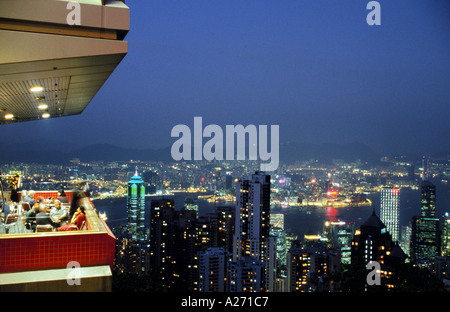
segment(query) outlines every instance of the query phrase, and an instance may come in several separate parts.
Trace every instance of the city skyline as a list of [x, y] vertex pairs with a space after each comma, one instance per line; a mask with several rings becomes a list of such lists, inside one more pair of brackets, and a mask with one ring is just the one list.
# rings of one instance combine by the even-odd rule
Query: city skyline
[[[0, 36], [7, 45], [0, 46], [0, 118], [4, 151], [0, 157], [0, 289], [6, 291], [83, 291], [175, 293], [170, 302], [193, 307], [206, 301], [193, 297], [200, 292], [220, 292], [231, 293], [368, 292], [444, 292], [450, 290], [450, 189], [449, 92], [450, 2], [443, 0], [425, 2], [418, 0], [344, 2], [299, 0], [241, 2], [234, 0], [150, 1], [110, 1], [4, 0], [0, 2]], [[241, 305], [259, 306], [259, 295]], [[224, 303], [213, 299], [205, 302], [211, 308]], [[37, 40], [47, 49], [34, 49]], [[180, 301], [176, 293], [187, 294]]]
[[[129, 46], [129, 53], [91, 103], [81, 115], [1, 126], [5, 143], [32, 144], [43, 136], [56, 143], [63, 138], [66, 142], [88, 144], [107, 143], [130, 148], [160, 148], [169, 146], [174, 142], [169, 131], [177, 124], [191, 124], [194, 116], [202, 116], [206, 124], [268, 124], [278, 124], [280, 128], [280, 142], [332, 143], [345, 144], [355, 142], [368, 144], [379, 153], [411, 153], [425, 154], [450, 149], [446, 136], [450, 129], [444, 117], [449, 115], [448, 99], [449, 65], [447, 56], [450, 44], [447, 34], [450, 27], [448, 19], [449, 5], [445, 0], [426, 3], [419, 1], [381, 2], [381, 26], [368, 26], [366, 3], [344, 3], [332, 1], [289, 1], [282, 3], [195, 2], [176, 1], [174, 7], [160, 1], [130, 3], [130, 31], [125, 39]], [[143, 135], [139, 140], [131, 140], [135, 132]]]
[[[382, 211], [381, 202], [373, 201], [379, 198], [383, 186], [396, 184], [406, 192], [403, 209], [410, 219], [410, 213], [417, 214], [431, 207], [437, 207], [435, 223], [446, 219], [442, 213], [448, 211], [448, 200], [444, 201], [448, 188], [446, 183], [439, 182], [444, 198], [427, 183], [420, 183], [426, 175], [424, 170], [417, 168], [411, 176], [410, 166], [394, 160], [386, 161], [385, 168], [366, 168], [362, 163], [342, 164], [336, 168], [309, 168], [308, 164], [293, 166], [269, 177], [258, 171], [249, 176], [245, 173], [252, 170], [249, 165], [232, 167], [222, 164], [214, 166], [190, 164], [150, 163], [132, 161], [120, 163], [85, 163], [74, 160], [70, 166], [44, 166], [21, 164], [2, 165], [22, 172], [24, 189], [43, 187], [41, 190], [58, 188], [57, 184], [87, 179], [92, 187], [89, 192], [93, 203], [100, 215], [107, 216], [120, 209], [125, 217], [135, 209], [128, 204], [127, 188], [123, 187], [122, 198], [118, 207], [107, 199], [104, 205], [98, 196], [108, 190], [108, 182], [113, 189], [117, 188], [119, 179], [124, 186], [141, 181], [149, 186], [147, 205], [151, 204], [150, 227], [146, 226], [146, 232], [150, 230], [150, 239], [160, 237], [173, 237], [173, 243], [180, 247], [165, 252], [173, 256], [172, 266], [163, 279], [171, 283], [148, 281], [147, 287], [167, 287], [175, 291], [184, 285], [195, 291], [215, 291], [229, 287], [227, 291], [240, 290], [239, 281], [246, 273], [261, 281], [264, 265], [250, 258], [235, 262], [224, 262], [224, 248], [228, 250], [231, 260], [230, 243], [231, 237], [244, 241], [243, 233], [250, 234], [245, 250], [258, 256], [258, 240], [262, 247], [264, 235], [258, 236], [258, 223], [250, 216], [258, 215], [259, 202], [270, 202], [270, 227], [267, 254], [269, 259], [276, 259], [269, 254], [276, 252], [277, 276], [265, 275], [265, 287], [279, 292], [290, 291], [336, 291], [335, 287], [319, 277], [346, 271], [346, 266], [355, 264], [349, 257], [350, 238], [361, 236], [358, 246], [365, 242], [363, 228], [359, 229], [359, 224], [380, 227], [382, 236], [350, 256], [361, 258], [360, 252], [368, 249], [368, 255], [377, 255], [372, 248], [374, 243], [383, 251], [375, 260], [383, 264], [383, 257], [388, 261], [382, 271], [403, 274], [394, 267], [403, 257], [398, 244], [390, 242], [392, 233], [379, 219], [376, 210]], [[133, 238], [133, 220], [124, 217], [127, 227], [122, 224], [110, 228], [117, 238], [114, 277], [120, 279], [122, 274], [138, 274], [144, 279], [155, 267], [152, 262], [158, 251], [150, 248], [169, 247], [172, 242], [146, 243]], [[449, 164], [430, 161], [427, 171], [432, 180], [446, 179]], [[436, 256], [435, 265], [440, 265], [436, 275], [442, 277], [447, 267], [446, 258], [439, 257], [438, 252], [447, 253], [447, 244], [433, 246], [430, 255]], [[418, 225], [418, 231], [414, 228], [417, 218], [413, 217], [406, 224], [412, 222], [412, 235], [403, 244], [412, 244], [413, 253], [422, 242], [413, 243], [417, 232], [428, 233], [428, 224]], [[389, 274], [380, 276], [394, 282], [384, 284], [388, 290], [399, 287], [400, 292], [406, 286], [421, 288], [412, 281], [405, 284], [389, 278]], [[188, 207], [197, 203], [192, 198], [211, 198], [210, 210]], [[412, 267], [416, 272], [407, 273], [408, 278], [419, 272], [419, 266], [425, 265], [430, 269], [433, 264], [429, 260], [423, 264], [410, 255], [419, 265]], [[354, 291], [363, 286], [363, 278], [350, 288], [344, 283], [341, 291]], [[182, 190], [191, 200], [184, 200], [184, 206], [180, 207], [180, 199], [173, 195]], [[314, 219], [321, 220], [314, 232], [307, 230], [308, 222]], [[258, 186], [258, 179], [271, 182], [263, 193], [258, 192], [263, 188]], [[170, 203], [165, 211], [158, 203], [158, 197]], [[235, 184], [236, 198], [230, 201], [228, 197], [234, 192], [227, 181]], [[276, 271], [268, 268], [275, 265], [267, 262], [264, 274]], [[143, 169], [142, 180], [136, 174], [136, 166]], [[364, 193], [370, 193], [370, 205], [366, 206]], [[250, 284], [242, 285], [242, 290], [249, 290], [257, 286]], [[286, 218], [282, 223], [276, 213], [284, 213]], [[206, 281], [215, 287], [204, 289]], [[442, 240], [447, 239], [446, 231], [442, 230]], [[268, 217], [261, 214], [260, 225]], [[202, 252], [197, 259], [194, 255], [197, 249]], [[158, 220], [157, 211], [162, 213], [163, 218]], [[354, 197], [354, 190], [358, 190], [359, 196]], [[235, 220], [234, 231], [230, 220]], [[407, 231], [402, 229], [402, 240]], [[217, 200], [225, 206], [216, 206]], [[308, 212], [314, 217], [308, 221]], [[249, 227], [236, 226], [238, 222]], [[433, 237], [440, 237], [441, 233], [435, 233]], [[301, 227], [304, 232], [295, 234]], [[405, 245], [400, 245], [402, 249], [408, 251]], [[289, 261], [284, 266], [282, 258]], [[163, 257], [157, 261], [164, 264]], [[374, 215], [368, 218], [371, 209]], [[231, 285], [224, 281], [235, 281]], [[325, 200], [328, 205], [320, 206]], [[292, 278], [298, 273], [299, 279]], [[105, 205], [109, 208], [105, 215]]]

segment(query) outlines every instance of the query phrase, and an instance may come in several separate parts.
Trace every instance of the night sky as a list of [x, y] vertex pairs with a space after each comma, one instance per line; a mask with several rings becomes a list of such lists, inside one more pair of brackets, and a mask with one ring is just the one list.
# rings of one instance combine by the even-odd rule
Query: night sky
[[179, 0], [127, 0], [131, 16], [130, 31], [125, 40], [129, 43], [128, 54], [81, 115], [0, 126], [3, 142], [33, 144], [45, 138], [56, 143], [65, 141], [80, 145], [106, 143], [135, 148], [158, 148], [170, 146], [176, 139], [171, 137], [171, 129], [178, 124], [185, 124], [193, 128], [193, 116], [203, 116], [203, 124], [234, 125], [280, 125], [280, 142], [329, 143], [364, 143], [379, 153], [410, 153], [427, 154], [450, 149], [450, 17], [450, 1], [442, 0], [381, 0], [381, 26], [369, 26], [366, 21], [368, 0]]

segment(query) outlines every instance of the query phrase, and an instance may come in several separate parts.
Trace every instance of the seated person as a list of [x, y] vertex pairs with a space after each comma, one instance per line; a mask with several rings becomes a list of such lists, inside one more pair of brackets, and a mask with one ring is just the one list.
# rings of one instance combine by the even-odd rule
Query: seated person
[[69, 203], [68, 199], [64, 191], [65, 190], [61, 190], [59, 193], [59, 195], [57, 199], [58, 200], [62, 203]]
[[43, 197], [39, 197], [38, 201], [40, 205], [40, 211], [46, 212], [50, 212], [50, 208], [48, 206], [46, 201]]
[[34, 195], [34, 191], [30, 190], [27, 194], [26, 191], [23, 191], [23, 196], [24, 196], [22, 201], [25, 202], [29, 203], [32, 208], [33, 206], [35, 202], [35, 201], [32, 196]]
[[36, 222], [36, 217], [39, 212], [40, 208], [40, 206], [39, 202], [35, 202], [32, 208], [26, 214], [25, 222], [26, 222], [27, 229], [30, 229], [34, 231], [36, 228], [37, 223]]
[[52, 224], [52, 222], [49, 216], [49, 213], [44, 211], [39, 211], [36, 215], [36, 224], [39, 225], [47, 225]]
[[59, 230], [57, 231], [65, 231], [80, 230], [82, 225], [85, 220], [85, 209], [83, 206], [79, 206], [81, 207], [78, 207], [72, 218], [70, 223], [57, 229]]
[[68, 221], [67, 215], [68, 215], [67, 211], [65, 208], [61, 208], [61, 203], [59, 200], [55, 200], [54, 205], [50, 212], [50, 218], [53, 223], [54, 227], [60, 227], [66, 225]]
[[11, 213], [10, 207], [6, 202], [3, 206], [3, 200], [4, 199], [0, 198], [0, 210], [6, 217], [6, 215]]

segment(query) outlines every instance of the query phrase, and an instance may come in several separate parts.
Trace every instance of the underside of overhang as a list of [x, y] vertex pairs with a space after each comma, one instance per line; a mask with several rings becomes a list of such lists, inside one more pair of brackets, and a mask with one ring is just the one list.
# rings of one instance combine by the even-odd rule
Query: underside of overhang
[[[17, 41], [8, 48], [3, 49], [5, 55], [12, 54], [7, 63], [2, 63], [0, 57], [0, 124], [47, 118], [57, 117], [80, 114], [93, 98], [126, 54], [127, 50], [127, 42], [117, 41], [41, 34], [0, 31], [0, 42], [6, 42]], [[32, 92], [31, 88], [41, 86], [43, 91]], [[56, 49], [60, 53], [56, 53], [54, 48], [62, 46], [68, 49]], [[20, 44], [20, 49], [16, 50]], [[38, 50], [35, 54], [34, 50]]]
[[[70, 26], [64, 21], [67, 11], [65, 2], [50, 0], [28, 1], [29, 0], [14, 1], [6, 0], [10, 5], [1, 4], [0, 17], [0, 125], [10, 123], [81, 114], [128, 52], [127, 42], [121, 40], [128, 30], [129, 22], [128, 8], [121, 2], [113, 1], [95, 3], [81, 2], [82, 26]], [[32, 15], [32, 11], [41, 13]]]

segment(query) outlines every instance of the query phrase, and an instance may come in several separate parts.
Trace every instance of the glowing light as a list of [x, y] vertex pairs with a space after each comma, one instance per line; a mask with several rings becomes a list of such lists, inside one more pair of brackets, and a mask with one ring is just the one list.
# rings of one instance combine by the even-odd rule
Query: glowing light
[[314, 179], [311, 179], [311, 183], [313, 183], [313, 184], [317, 182], [316, 179], [312, 178]]
[[38, 105], [38, 109], [43, 110], [47, 109], [48, 107], [48, 105], [44, 103]]
[[281, 184], [285, 183], [285, 181], [283, 178], [279, 179], [278, 183], [279, 182]]
[[48, 113], [44, 113], [42, 116], [42, 118], [49, 118], [50, 116], [50, 114]]
[[40, 92], [44, 90], [45, 89], [41, 86], [35, 86], [29, 89], [31, 90], [29, 91], [34, 92]]
[[335, 190], [331, 191], [328, 191], [327, 194], [329, 196], [337, 196], [338, 195], [338, 191], [333, 191]]
[[14, 117], [14, 115], [12, 114], [7, 114], [3, 117], [6, 119], [13, 119]]

